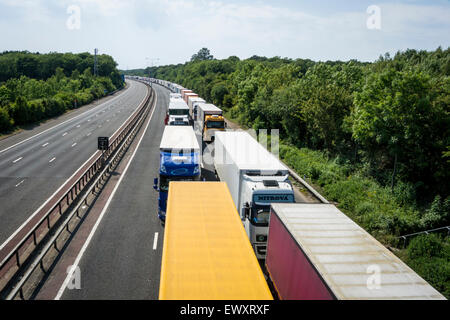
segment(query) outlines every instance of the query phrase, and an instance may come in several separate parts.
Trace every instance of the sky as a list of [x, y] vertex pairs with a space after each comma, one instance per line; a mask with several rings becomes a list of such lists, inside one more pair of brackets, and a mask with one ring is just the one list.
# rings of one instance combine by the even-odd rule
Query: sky
[[203, 47], [209, 48], [214, 57], [220, 59], [235, 56], [245, 59], [255, 55], [271, 57], [308, 58], [316, 61], [357, 59], [361, 61], [374, 61], [381, 55], [407, 49], [433, 50], [442, 45], [444, 49], [450, 46], [450, 0], [412, 0], [392, 1], [340, 0], [279, 0], [275, 1], [235, 0], [0, 0], [0, 51], [13, 50], [27, 50], [33, 52], [94, 52], [94, 48], [98, 48], [99, 52], [111, 55], [118, 63], [120, 69], [144, 68], [148, 66], [183, 63], [190, 60], [191, 56]]

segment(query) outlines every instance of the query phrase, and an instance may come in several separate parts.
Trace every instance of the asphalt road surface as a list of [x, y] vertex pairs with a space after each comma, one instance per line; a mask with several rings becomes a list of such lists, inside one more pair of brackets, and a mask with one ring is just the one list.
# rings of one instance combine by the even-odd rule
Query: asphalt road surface
[[157, 85], [153, 85], [157, 95], [157, 103], [151, 121], [139, 147], [124, 177], [78, 265], [80, 269], [81, 283], [81, 289], [65, 290], [60, 299], [88, 300], [93, 299], [131, 299], [135, 300], [148, 299], [154, 300], [158, 298], [164, 229], [157, 215], [158, 202], [158, 194], [153, 188], [153, 179], [159, 176], [159, 147], [164, 129], [164, 119], [169, 100], [169, 91]]
[[144, 99], [147, 92], [147, 87], [141, 83], [129, 81], [129, 88], [119, 95], [97, 106], [49, 129], [31, 137], [29, 132], [23, 132], [24, 139], [22, 143], [8, 146], [8, 140], [16, 142], [20, 140], [21, 134], [16, 135], [1, 141], [0, 164], [0, 248], [11, 235], [85, 162], [97, 151], [97, 136], [111, 136], [127, 119]]

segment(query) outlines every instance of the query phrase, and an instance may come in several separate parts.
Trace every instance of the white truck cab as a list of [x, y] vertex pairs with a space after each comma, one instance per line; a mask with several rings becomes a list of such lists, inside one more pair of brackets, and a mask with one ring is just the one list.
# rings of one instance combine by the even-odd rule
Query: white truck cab
[[216, 135], [214, 153], [214, 166], [220, 180], [226, 182], [253, 248], [258, 259], [265, 259], [269, 221], [271, 203], [291, 203], [295, 202], [294, 190], [289, 179], [289, 171], [274, 155], [269, 152], [251, 136], [247, 132], [239, 131], [217, 131]]

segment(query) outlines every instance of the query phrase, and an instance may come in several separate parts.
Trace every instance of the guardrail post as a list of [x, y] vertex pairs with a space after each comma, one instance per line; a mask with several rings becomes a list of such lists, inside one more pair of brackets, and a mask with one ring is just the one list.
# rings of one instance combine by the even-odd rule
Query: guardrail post
[[21, 264], [20, 263], [19, 250], [17, 250], [16, 253], [16, 262], [18, 267], [20, 267]]

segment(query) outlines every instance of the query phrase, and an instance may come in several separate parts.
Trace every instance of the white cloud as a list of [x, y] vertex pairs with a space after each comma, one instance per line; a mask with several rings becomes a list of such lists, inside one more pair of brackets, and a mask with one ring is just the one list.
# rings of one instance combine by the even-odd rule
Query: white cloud
[[[145, 66], [145, 57], [160, 58], [160, 64], [176, 63], [188, 60], [192, 54], [202, 47], [208, 47], [217, 58], [224, 58], [234, 54], [244, 58], [254, 55], [298, 57], [320, 60], [350, 59], [373, 60], [385, 52], [408, 48], [433, 49], [439, 45], [448, 46], [450, 30], [450, 6], [424, 5], [405, 3], [380, 3], [382, 23], [380, 31], [368, 30], [366, 26], [368, 15], [364, 6], [344, 8], [335, 13], [311, 13], [300, 6], [288, 7], [275, 2], [263, 1], [253, 3], [219, 0], [210, 1], [202, 0], [6, 0], [0, 0], [0, 50], [23, 49], [45, 52], [54, 50], [67, 51], [92, 51], [95, 46], [115, 57], [123, 68]], [[67, 7], [72, 4], [79, 5], [81, 9], [81, 30], [70, 32], [64, 27], [67, 19]], [[9, 13], [12, 18], [5, 20]], [[16, 21], [16, 15], [21, 17]]]

